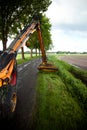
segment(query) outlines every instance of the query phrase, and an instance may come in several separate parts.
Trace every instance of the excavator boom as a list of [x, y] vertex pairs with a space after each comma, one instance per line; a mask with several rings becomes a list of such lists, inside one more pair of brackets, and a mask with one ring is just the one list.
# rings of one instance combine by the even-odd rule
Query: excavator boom
[[25, 45], [26, 42], [29, 38], [31, 34], [35, 31], [36, 31], [36, 29], [37, 21], [35, 21], [33, 20], [31, 24], [30, 24], [25, 27], [24, 28], [20, 33], [13, 41], [10, 45], [9, 48], [10, 49], [14, 51], [18, 52], [18, 51], [21, 47]]

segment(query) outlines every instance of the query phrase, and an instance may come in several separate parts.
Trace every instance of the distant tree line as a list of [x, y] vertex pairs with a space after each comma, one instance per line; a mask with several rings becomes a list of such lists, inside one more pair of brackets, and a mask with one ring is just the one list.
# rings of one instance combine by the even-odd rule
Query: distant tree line
[[65, 51], [58, 51], [55, 53], [60, 54], [87, 54], [87, 52], [77, 52]]

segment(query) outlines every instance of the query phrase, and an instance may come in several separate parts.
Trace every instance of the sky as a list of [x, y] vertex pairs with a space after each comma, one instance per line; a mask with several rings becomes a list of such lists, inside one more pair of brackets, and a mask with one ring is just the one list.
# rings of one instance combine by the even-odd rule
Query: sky
[[[87, 52], [87, 0], [52, 0], [52, 4], [49, 6], [47, 12], [46, 10], [46, 15], [50, 20], [51, 25], [52, 23], [51, 32], [51, 36], [54, 48], [50, 51], [56, 51], [54, 52], [61, 51], [69, 51], [74, 52], [72, 51], [81, 52]], [[11, 43], [10, 39], [9, 41], [8, 39], [8, 43]], [[27, 49], [25, 46], [24, 50], [26, 51]], [[0, 43], [0, 45], [0, 50], [2, 47]]]
[[81, 52], [87, 52], [87, 0], [52, 0], [52, 4], [49, 7], [47, 12], [46, 10], [46, 16], [49, 18], [52, 25], [51, 32], [52, 39], [53, 45], [54, 46], [52, 50], [53, 51], [69, 51], [74, 52], [72, 51]]

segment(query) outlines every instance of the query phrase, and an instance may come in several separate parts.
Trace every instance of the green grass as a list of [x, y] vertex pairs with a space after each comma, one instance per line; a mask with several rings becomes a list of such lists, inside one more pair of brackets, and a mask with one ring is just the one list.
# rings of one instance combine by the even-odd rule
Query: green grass
[[[84, 77], [87, 78], [87, 72], [81, 70], [71, 66], [63, 61], [57, 60], [56, 56], [49, 56], [48, 58], [49, 62], [53, 63], [58, 67], [58, 71], [55, 73], [51, 73], [39, 72], [38, 77], [38, 82], [36, 90], [37, 94], [36, 107], [36, 111], [34, 121], [35, 130], [86, 130], [87, 128], [87, 84], [83, 82]], [[79, 77], [76, 76], [79, 75]], [[82, 78], [83, 76], [83, 80]]]
[[38, 55], [37, 57], [34, 53], [32, 58], [28, 55], [30, 54], [26, 54], [24, 55], [25, 59], [22, 59], [22, 55], [20, 54], [18, 54], [16, 60], [17, 58], [17, 64], [21, 64], [29, 61], [34, 59], [38, 57]]

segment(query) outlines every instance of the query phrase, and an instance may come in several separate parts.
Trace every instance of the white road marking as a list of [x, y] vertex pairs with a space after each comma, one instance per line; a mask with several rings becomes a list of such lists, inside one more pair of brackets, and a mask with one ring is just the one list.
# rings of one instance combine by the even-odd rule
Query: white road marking
[[31, 62], [28, 63], [23, 65], [24, 66], [19, 65], [18, 68], [18, 72], [23, 71], [21, 70], [28, 66]]
[[18, 72], [22, 71], [22, 70], [28, 66], [29, 64], [33, 63], [33, 65], [31, 66], [35, 67], [37, 61], [38, 63], [39, 61], [40, 60], [36, 61], [38, 60], [33, 60], [23, 65], [18, 65]]
[[18, 68], [18, 72], [19, 72], [23, 69], [22, 68], [23, 67]]

